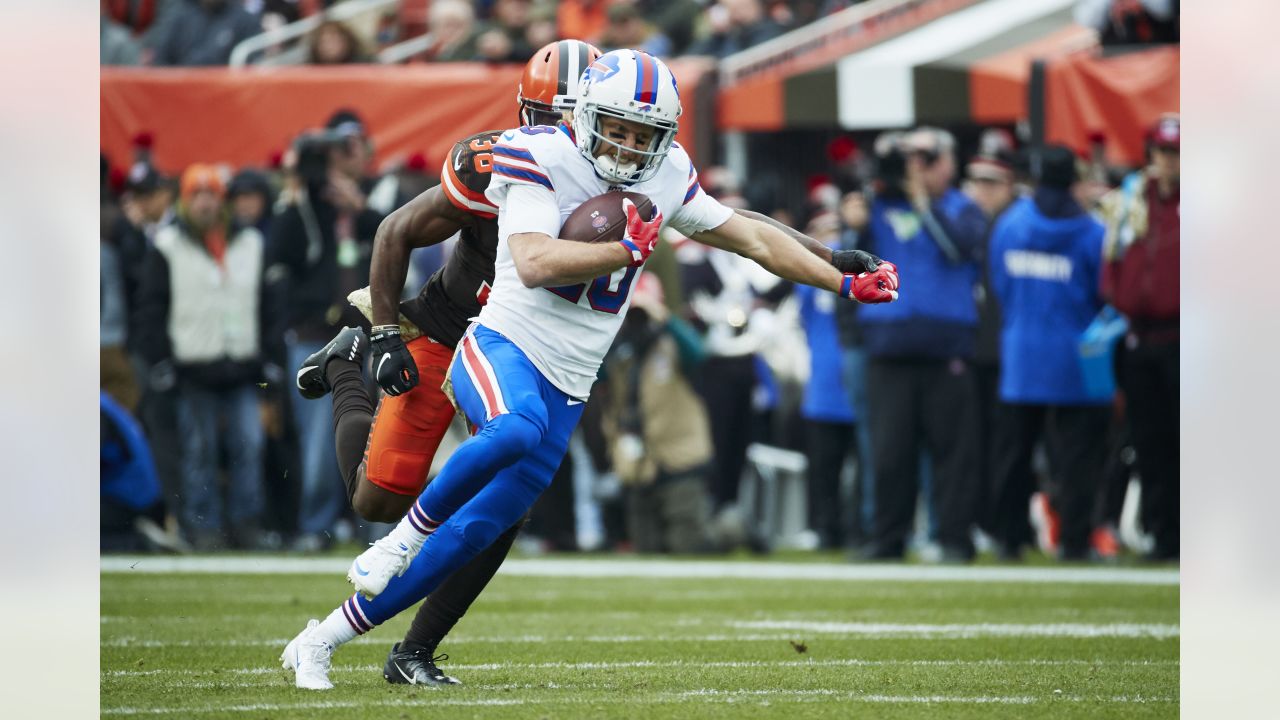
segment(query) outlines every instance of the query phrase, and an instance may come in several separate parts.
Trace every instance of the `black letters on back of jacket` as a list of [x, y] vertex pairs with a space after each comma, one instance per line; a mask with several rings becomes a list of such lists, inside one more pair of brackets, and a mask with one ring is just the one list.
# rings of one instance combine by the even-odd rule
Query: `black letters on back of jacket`
[[491, 177], [492, 146], [499, 138], [499, 132], [482, 132], [453, 145], [441, 177], [441, 187], [449, 201], [468, 214], [468, 221], [462, 226], [459, 239], [445, 265], [424, 284], [417, 297], [401, 303], [400, 311], [432, 339], [455, 348], [473, 318], [478, 315], [487, 298], [494, 279], [494, 266], [498, 241], [497, 208], [483, 195]]

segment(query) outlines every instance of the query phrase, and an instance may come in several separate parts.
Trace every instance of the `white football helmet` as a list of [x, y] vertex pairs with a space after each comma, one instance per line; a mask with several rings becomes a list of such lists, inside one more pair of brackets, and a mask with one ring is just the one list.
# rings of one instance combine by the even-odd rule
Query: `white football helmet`
[[[630, 184], [650, 179], [655, 175], [675, 137], [682, 110], [676, 80], [668, 67], [656, 57], [640, 51], [623, 49], [606, 53], [594, 61], [582, 74], [573, 127], [578, 149], [594, 166], [599, 175], [609, 182]], [[618, 118], [650, 126], [654, 133], [648, 148], [641, 150], [625, 147], [603, 136], [599, 128], [602, 117]], [[623, 150], [640, 156], [642, 162], [621, 164], [620, 154]]]

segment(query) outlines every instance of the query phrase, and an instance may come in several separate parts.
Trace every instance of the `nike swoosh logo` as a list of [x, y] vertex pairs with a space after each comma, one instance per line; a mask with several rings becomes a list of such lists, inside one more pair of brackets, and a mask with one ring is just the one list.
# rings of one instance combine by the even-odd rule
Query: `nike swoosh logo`
[[369, 573], [369, 571], [363, 569], [359, 564], [357, 559], [354, 565], [357, 575], [362, 576], [367, 576]]
[[454, 169], [456, 173], [462, 166], [463, 162], [463, 158], [460, 152], [455, 156], [454, 165]]
[[390, 358], [390, 354], [384, 354], [379, 362], [378, 368], [375, 372], [375, 377], [381, 377], [381, 370], [383, 366]]
[[568, 406], [573, 406], [582, 404], [583, 401], [574, 399], [570, 399], [566, 402]]
[[297, 378], [296, 382], [298, 387], [302, 387], [301, 383], [302, 381], [303, 375], [313, 370], [319, 369], [317, 366], [305, 366], [299, 370], [297, 374]]
[[416, 676], [412, 677], [406, 674], [396, 661], [393, 666], [396, 670], [408, 683], [412, 685], [416, 685]]

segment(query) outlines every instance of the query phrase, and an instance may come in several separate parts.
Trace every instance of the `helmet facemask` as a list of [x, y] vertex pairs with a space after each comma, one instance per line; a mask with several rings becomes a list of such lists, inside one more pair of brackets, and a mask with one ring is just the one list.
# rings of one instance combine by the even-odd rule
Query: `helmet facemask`
[[[580, 150], [591, 159], [597, 172], [608, 182], [632, 184], [649, 180], [657, 173], [675, 137], [678, 124], [639, 113], [629, 112], [584, 101], [574, 111], [574, 128]], [[606, 137], [601, 128], [601, 122], [605, 117], [624, 120], [647, 126], [653, 134], [646, 148], [640, 149], [622, 145]], [[623, 152], [633, 155], [633, 159], [624, 165], [620, 161]]]
[[521, 126], [555, 126], [564, 119], [564, 113], [572, 109], [573, 101], [565, 101], [560, 107], [527, 99], [521, 99], [519, 116]]

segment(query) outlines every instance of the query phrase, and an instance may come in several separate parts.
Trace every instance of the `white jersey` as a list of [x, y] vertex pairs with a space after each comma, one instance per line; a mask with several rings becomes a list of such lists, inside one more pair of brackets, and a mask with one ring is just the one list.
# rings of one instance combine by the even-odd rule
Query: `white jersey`
[[[524, 127], [506, 131], [493, 149], [493, 171], [486, 195], [498, 208], [499, 239], [493, 289], [478, 318], [479, 323], [502, 334], [520, 348], [551, 383], [571, 397], [585, 399], [629, 307], [631, 290], [640, 268], [624, 268], [591, 282], [556, 288], [526, 288], [519, 278], [507, 241], [511, 234], [537, 232], [557, 238], [564, 222], [582, 202], [606, 192], [611, 186], [597, 176], [592, 165], [580, 152], [564, 127]], [[733, 211], [702, 192], [689, 156], [678, 144], [673, 144], [655, 177], [625, 189], [648, 196], [664, 216], [664, 223], [686, 235], [718, 227], [729, 219]]]

